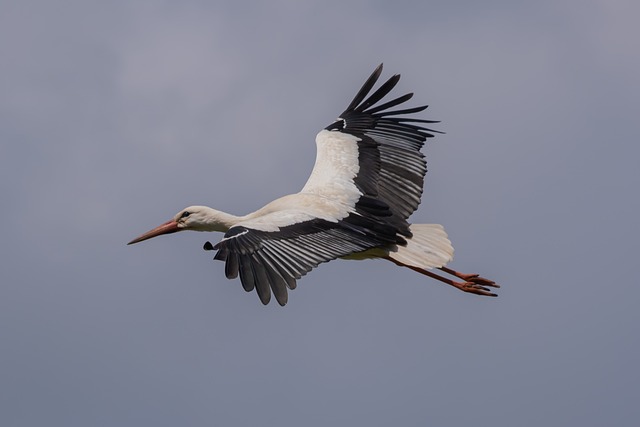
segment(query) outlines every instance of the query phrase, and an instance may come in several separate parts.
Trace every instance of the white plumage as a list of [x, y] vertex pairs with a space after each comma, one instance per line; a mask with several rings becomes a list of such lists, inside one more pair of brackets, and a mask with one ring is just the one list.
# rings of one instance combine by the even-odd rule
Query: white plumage
[[[256, 291], [263, 304], [268, 304], [273, 293], [280, 306], [288, 302], [288, 289], [294, 289], [299, 279], [319, 264], [336, 258], [353, 259], [383, 258], [471, 293], [494, 296], [487, 287], [500, 287], [493, 282], [473, 274], [465, 274], [444, 267], [453, 258], [453, 248], [442, 226], [437, 224], [409, 224], [407, 220], [420, 203], [426, 171], [426, 162], [420, 150], [426, 140], [436, 132], [421, 125], [435, 122], [406, 116], [425, 110], [427, 106], [396, 110], [390, 109], [409, 100], [413, 94], [407, 94], [376, 106], [396, 85], [400, 77], [396, 74], [369, 96], [382, 71], [381, 64], [368, 79], [347, 108], [336, 121], [318, 133], [316, 162], [308, 180], [300, 192], [277, 199], [258, 210], [245, 216], [235, 216], [203, 206], [191, 206], [179, 212], [174, 218], [129, 242], [133, 244], [159, 235], [185, 230], [225, 232], [224, 236], [218, 244], [205, 243], [204, 250], [218, 250], [214, 258], [225, 262], [225, 275], [231, 279], [239, 276], [245, 291]], [[435, 268], [463, 280], [458, 282], [429, 271]]]

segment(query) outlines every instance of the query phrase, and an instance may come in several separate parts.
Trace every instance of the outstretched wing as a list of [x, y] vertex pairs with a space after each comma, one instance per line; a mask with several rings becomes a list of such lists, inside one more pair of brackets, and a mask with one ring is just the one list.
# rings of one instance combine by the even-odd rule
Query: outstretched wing
[[[393, 215], [383, 219], [398, 228], [398, 232], [407, 237], [411, 235], [407, 220], [420, 204], [425, 175], [427, 170], [424, 156], [420, 151], [426, 139], [440, 132], [420, 126], [421, 123], [438, 123], [434, 121], [403, 116], [424, 111], [428, 106], [422, 106], [398, 110], [389, 110], [412, 99], [413, 94], [409, 93], [376, 106], [398, 83], [401, 75], [394, 75], [369, 96], [382, 71], [382, 63], [368, 79], [347, 108], [336, 121], [319, 133], [316, 139], [318, 149], [316, 163], [309, 180], [302, 191], [332, 194], [342, 191], [347, 187], [343, 182], [349, 182], [353, 190], [369, 200], [373, 199], [387, 206]], [[356, 211], [360, 203], [356, 198]]]
[[[395, 228], [369, 217], [359, 215], [354, 213], [334, 222], [325, 219], [313, 218], [303, 214], [297, 216], [291, 215], [292, 223], [272, 231], [251, 228], [251, 220], [230, 228], [222, 240], [214, 246], [207, 241], [204, 246], [204, 250], [218, 250], [214, 259], [225, 261], [225, 274], [228, 279], [235, 279], [239, 274], [244, 290], [250, 292], [255, 289], [263, 304], [269, 304], [272, 291], [279, 304], [285, 306], [288, 298], [287, 289], [295, 289], [296, 281], [321, 263], [376, 247], [407, 243], [401, 237], [397, 236]], [[254, 221], [253, 226], [261, 226]], [[270, 215], [280, 214], [276, 212]]]

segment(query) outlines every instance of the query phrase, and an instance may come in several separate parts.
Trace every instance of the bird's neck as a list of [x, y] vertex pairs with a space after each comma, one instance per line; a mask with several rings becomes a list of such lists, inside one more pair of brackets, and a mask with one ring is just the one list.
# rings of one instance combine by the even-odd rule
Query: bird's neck
[[233, 225], [239, 222], [243, 218], [220, 211], [211, 208], [207, 208], [207, 214], [203, 224], [204, 226], [202, 231], [208, 231], [225, 232], [229, 230]]

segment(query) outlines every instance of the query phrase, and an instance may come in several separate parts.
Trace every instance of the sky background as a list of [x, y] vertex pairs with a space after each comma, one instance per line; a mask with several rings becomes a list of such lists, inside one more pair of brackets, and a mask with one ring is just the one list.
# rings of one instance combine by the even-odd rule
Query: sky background
[[[0, 6], [0, 361], [0, 425], [5, 426], [328, 426], [636, 426], [640, 421], [640, 285], [638, 281], [640, 112], [638, 1], [394, 1], [253, 2], [197, 1], [8, 1]], [[430, 140], [424, 150], [430, 165], [423, 202], [411, 221], [444, 223], [457, 251], [451, 268], [491, 277], [503, 286], [498, 299], [475, 297], [384, 261], [326, 263], [301, 280], [285, 308], [261, 305], [255, 294], [246, 294], [238, 282], [224, 279], [224, 266], [200, 248], [215, 235], [185, 232], [126, 247], [128, 240], [167, 220], [186, 205], [204, 204], [239, 215], [252, 211], [275, 198], [301, 189], [314, 163], [316, 133], [337, 118], [378, 63], [385, 62], [384, 77], [403, 73], [395, 95], [415, 91], [413, 105], [430, 104], [424, 118], [443, 120], [437, 127], [447, 133]]]

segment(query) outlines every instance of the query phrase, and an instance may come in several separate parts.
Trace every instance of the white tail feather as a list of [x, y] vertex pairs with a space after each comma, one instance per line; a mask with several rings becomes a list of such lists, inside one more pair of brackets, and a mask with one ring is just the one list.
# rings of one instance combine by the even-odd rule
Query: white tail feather
[[413, 224], [409, 227], [413, 235], [407, 242], [407, 246], [398, 246], [397, 252], [392, 252], [388, 255], [391, 259], [407, 266], [411, 266], [426, 269], [430, 269], [444, 266], [453, 259], [453, 254], [454, 250], [443, 227], [438, 224]]

